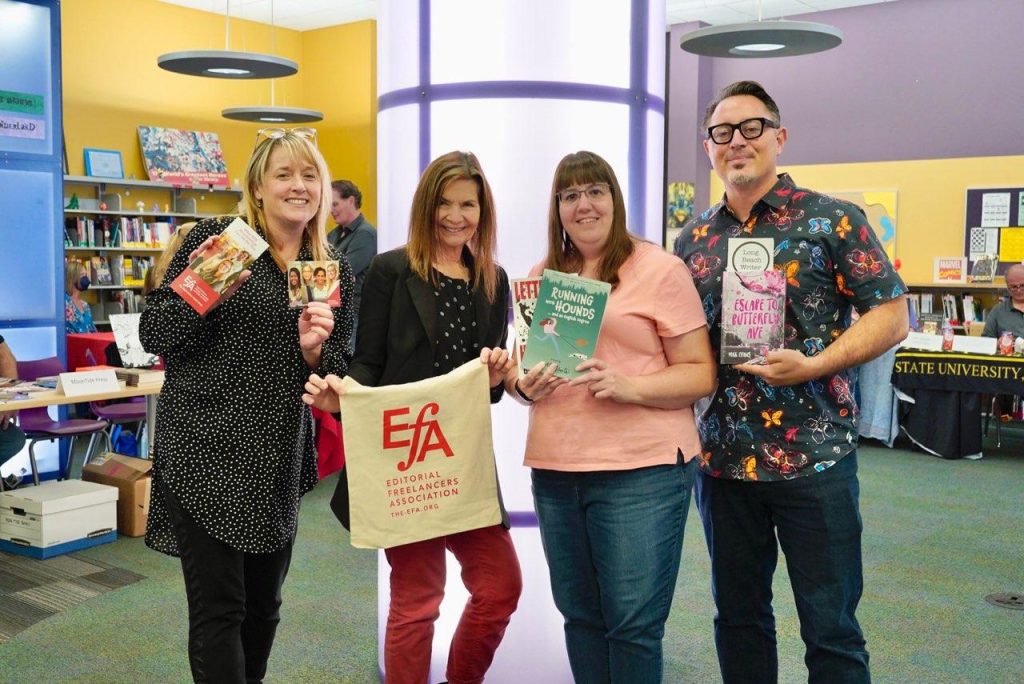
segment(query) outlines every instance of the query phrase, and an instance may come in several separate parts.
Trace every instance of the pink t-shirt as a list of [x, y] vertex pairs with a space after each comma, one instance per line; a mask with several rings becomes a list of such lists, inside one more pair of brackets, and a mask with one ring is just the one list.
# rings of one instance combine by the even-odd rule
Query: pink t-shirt
[[[528, 467], [564, 471], [625, 470], [677, 462], [677, 449], [681, 449], [687, 462], [699, 453], [700, 445], [692, 408], [664, 409], [595, 399], [586, 387], [563, 386], [531, 407], [525, 462]], [[625, 375], [647, 375], [668, 367], [661, 338], [678, 336], [706, 325], [705, 315], [688, 271], [682, 261], [650, 243], [638, 242], [633, 253], [619, 270], [620, 283], [611, 291], [594, 355]], [[543, 264], [534, 267], [530, 275], [541, 275]]]

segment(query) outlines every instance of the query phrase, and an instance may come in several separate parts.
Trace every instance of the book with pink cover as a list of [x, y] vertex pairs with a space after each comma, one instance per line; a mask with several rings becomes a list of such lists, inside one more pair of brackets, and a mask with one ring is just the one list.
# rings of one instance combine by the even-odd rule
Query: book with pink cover
[[513, 355], [518, 367], [519, 378], [524, 376], [527, 370], [523, 366], [522, 361], [525, 351], [531, 323], [536, 304], [542, 278], [539, 276], [533, 277], [510, 279], [512, 309], [515, 337], [513, 344]]
[[218, 237], [214, 243], [195, 259], [171, 284], [171, 288], [176, 292], [200, 314], [204, 315], [222, 298], [224, 293], [253, 262], [268, 248], [268, 244], [249, 226], [240, 218], [236, 218]]

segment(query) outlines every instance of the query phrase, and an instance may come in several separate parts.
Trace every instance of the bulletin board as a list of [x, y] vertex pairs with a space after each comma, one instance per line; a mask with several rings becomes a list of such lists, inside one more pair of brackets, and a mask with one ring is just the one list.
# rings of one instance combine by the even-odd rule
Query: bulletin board
[[971, 188], [966, 190], [964, 234], [964, 254], [972, 262], [978, 254], [991, 253], [999, 254], [998, 274], [1002, 274], [1010, 264], [1024, 262], [1024, 186], [1003, 188]]

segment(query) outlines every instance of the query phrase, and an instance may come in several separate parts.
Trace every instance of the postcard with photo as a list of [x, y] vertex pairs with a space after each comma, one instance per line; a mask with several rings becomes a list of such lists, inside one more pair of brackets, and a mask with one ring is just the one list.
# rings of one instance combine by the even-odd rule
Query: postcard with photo
[[204, 315], [238, 279], [242, 272], [247, 268], [268, 248], [268, 244], [240, 218], [236, 218], [220, 235], [215, 242], [200, 255], [172, 282], [171, 287], [197, 311]]
[[311, 301], [326, 302], [332, 307], [339, 307], [341, 303], [341, 297], [338, 261], [295, 261], [288, 263], [289, 305], [293, 307], [300, 307]]

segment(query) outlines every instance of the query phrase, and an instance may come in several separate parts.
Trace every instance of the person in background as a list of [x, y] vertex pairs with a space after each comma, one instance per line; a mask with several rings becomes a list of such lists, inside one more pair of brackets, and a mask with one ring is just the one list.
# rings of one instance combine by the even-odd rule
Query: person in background
[[1004, 275], [1009, 298], [999, 302], [987, 313], [982, 335], [986, 337], [999, 337], [1004, 332], [1009, 331], [1017, 338], [1024, 337], [1024, 264], [1012, 264], [1006, 271]]
[[[704, 449], [695, 490], [711, 560], [715, 637], [724, 684], [778, 681], [778, 664], [771, 587], [780, 545], [785, 555], [806, 652], [809, 682], [869, 682], [867, 645], [855, 614], [863, 589], [857, 457], [857, 411], [847, 370], [881, 355], [908, 335], [906, 290], [860, 208], [799, 186], [787, 174], [777, 175], [777, 158], [789, 137], [776, 103], [758, 82], [742, 81], [726, 86], [706, 108], [704, 149], [726, 190], [722, 201], [685, 224], [674, 251], [688, 266], [704, 305], [716, 357], [723, 338], [722, 278], [736, 237], [771, 240], [774, 267], [784, 271], [787, 283], [784, 307], [785, 348], [768, 351], [762, 362], [719, 366], [719, 384], [699, 425]], [[851, 306], [861, 314], [857, 323], [845, 328]]]
[[171, 260], [179, 249], [184, 239], [197, 222], [187, 222], [179, 226], [171, 235], [167, 243], [151, 268], [146, 271], [144, 278], [143, 296], [151, 291], [162, 284], [163, 279]]
[[[16, 425], [17, 417], [17, 411], [6, 411], [0, 410], [0, 467], [19, 453], [25, 445], [26, 437], [23, 431]], [[11, 379], [16, 379], [18, 375], [17, 363], [13, 354], [2, 335], [0, 335], [0, 377]], [[17, 476], [12, 475], [4, 480], [10, 485], [16, 485], [20, 480]]]
[[[201, 317], [169, 285], [234, 220], [234, 216], [206, 219], [194, 226], [171, 261], [161, 286], [149, 293], [139, 329], [145, 350], [163, 356], [167, 370], [157, 412], [151, 506], [145, 540], [148, 547], [181, 558], [189, 620], [188, 653], [193, 678], [198, 682], [259, 682], [264, 678], [280, 615], [281, 591], [288, 570], [297, 529], [300, 498], [318, 483], [311, 416], [299, 397], [309, 373], [345, 375], [348, 364], [347, 346], [351, 327], [351, 296], [336, 310], [315, 301], [300, 309], [289, 307], [287, 264], [292, 261], [338, 259], [326, 240], [330, 173], [313, 139], [295, 130], [261, 129], [247, 168], [243, 192], [246, 222], [268, 242], [270, 248], [241, 273], [214, 308]], [[343, 274], [353, 280], [346, 261], [341, 260]]]
[[700, 450], [692, 403], [713, 390], [716, 375], [702, 309], [686, 267], [660, 247], [628, 233], [623, 192], [611, 167], [598, 155], [583, 150], [563, 157], [555, 171], [549, 204], [547, 257], [530, 271], [535, 277], [547, 268], [612, 284], [593, 358], [576, 367], [585, 373], [567, 383], [552, 376], [556, 364], [534, 366], [521, 381], [514, 367], [505, 378], [509, 394], [531, 408], [524, 464], [532, 468], [533, 495], [555, 603], [564, 618], [564, 635], [575, 682], [661, 683], [663, 672], [662, 638], [676, 584], [693, 479]]
[[67, 333], [90, 333], [98, 331], [93, 320], [90, 304], [82, 299], [82, 293], [89, 289], [91, 281], [83, 263], [75, 259], [67, 259], [65, 273], [65, 321]]
[[[489, 366], [492, 404], [502, 398], [502, 381], [512, 362], [506, 349], [509, 284], [504, 270], [495, 262], [496, 222], [492, 193], [477, 159], [472, 153], [452, 152], [435, 159], [422, 174], [413, 199], [408, 244], [375, 257], [367, 274], [361, 312], [362, 326], [349, 375], [364, 386], [379, 386], [406, 383], [443, 375], [477, 357]], [[428, 681], [434, 625], [445, 590], [446, 549], [451, 551], [462, 565], [461, 576], [470, 594], [450, 646], [446, 672], [449, 683], [482, 683], [519, 600], [522, 579], [504, 511], [503, 524], [385, 549], [391, 569], [391, 590], [384, 654], [385, 684], [423, 684]], [[311, 375], [303, 399], [325, 411], [338, 412], [339, 377]], [[343, 470], [337, 494], [344, 496], [342, 518], [347, 517], [347, 480]]]
[[355, 184], [347, 180], [337, 180], [332, 183], [332, 196], [331, 214], [337, 225], [328, 236], [336, 250], [345, 254], [349, 261], [356, 279], [355, 295], [356, 299], [355, 308], [357, 315], [353, 323], [353, 332], [352, 343], [355, 344], [361, 293], [364, 281], [372, 259], [377, 254], [377, 231], [365, 218], [361, 211], [362, 194]]

